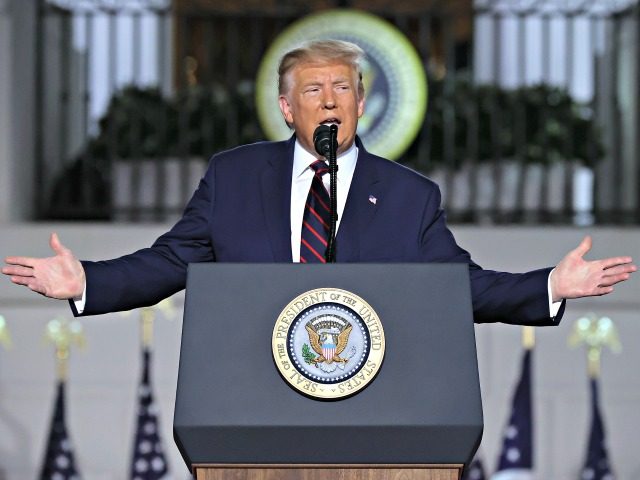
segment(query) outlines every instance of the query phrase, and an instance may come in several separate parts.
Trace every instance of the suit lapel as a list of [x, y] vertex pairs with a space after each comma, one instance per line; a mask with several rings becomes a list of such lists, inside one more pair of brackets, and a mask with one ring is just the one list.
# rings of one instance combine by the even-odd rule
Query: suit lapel
[[268, 164], [262, 173], [261, 182], [261, 195], [263, 210], [273, 253], [274, 262], [292, 262], [291, 247], [290, 214], [291, 180], [292, 174], [295, 137], [292, 137], [288, 142], [284, 143], [282, 148], [268, 160]]
[[359, 150], [357, 162], [336, 240], [336, 257], [338, 262], [356, 262], [360, 260], [361, 244], [367, 237], [367, 229], [377, 212], [377, 201], [381, 198], [383, 186], [384, 185], [372, 160], [370, 155], [364, 148], [358, 138], [357, 143]]

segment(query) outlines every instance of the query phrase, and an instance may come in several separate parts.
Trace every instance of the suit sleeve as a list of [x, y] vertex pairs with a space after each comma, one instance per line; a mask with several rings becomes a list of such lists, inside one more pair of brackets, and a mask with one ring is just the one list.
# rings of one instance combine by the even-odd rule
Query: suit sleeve
[[421, 249], [430, 261], [441, 262], [468, 263], [469, 269], [474, 319], [475, 323], [500, 322], [510, 324], [540, 326], [557, 325], [563, 314], [565, 305], [564, 301], [555, 319], [550, 316], [547, 283], [551, 267], [524, 273], [513, 273], [485, 270], [473, 261], [468, 252], [458, 246], [451, 232], [446, 225], [446, 217], [441, 205], [441, 198], [439, 188], [435, 185], [430, 196], [426, 201], [421, 232]]
[[[87, 301], [82, 315], [93, 315], [142, 307], [152, 305], [185, 288], [188, 263], [216, 261], [211, 242], [209, 223], [213, 207], [214, 164], [213, 160], [186, 208], [182, 217], [170, 231], [158, 238], [152, 246], [116, 259], [95, 262], [87, 261], [82, 262], [86, 275]], [[71, 301], [71, 307], [75, 316], [79, 315]]]

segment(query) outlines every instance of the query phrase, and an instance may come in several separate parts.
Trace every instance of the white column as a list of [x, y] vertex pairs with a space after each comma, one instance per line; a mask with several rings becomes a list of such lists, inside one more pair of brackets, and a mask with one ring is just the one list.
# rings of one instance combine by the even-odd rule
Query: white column
[[11, 26], [8, 0], [0, 0], [0, 224], [8, 221], [10, 208], [10, 121], [11, 75]]
[[37, 0], [0, 0], [1, 21], [0, 32], [0, 222], [30, 220], [33, 215], [34, 167], [34, 142], [35, 70], [36, 15]]

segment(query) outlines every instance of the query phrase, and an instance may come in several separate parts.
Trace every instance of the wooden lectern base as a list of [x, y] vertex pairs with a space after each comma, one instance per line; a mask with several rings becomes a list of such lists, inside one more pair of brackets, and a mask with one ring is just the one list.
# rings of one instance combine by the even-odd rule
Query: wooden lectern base
[[195, 480], [357, 480], [459, 480], [463, 465], [194, 465]]

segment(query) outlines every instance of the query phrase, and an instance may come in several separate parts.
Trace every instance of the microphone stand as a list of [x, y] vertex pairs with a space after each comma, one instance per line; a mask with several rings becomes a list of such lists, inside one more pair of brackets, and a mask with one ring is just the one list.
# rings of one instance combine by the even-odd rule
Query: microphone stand
[[330, 230], [325, 258], [328, 263], [335, 263], [335, 241], [337, 226], [337, 167], [337, 135], [338, 127], [333, 124], [330, 127], [330, 145], [328, 158], [329, 162], [330, 186]]

